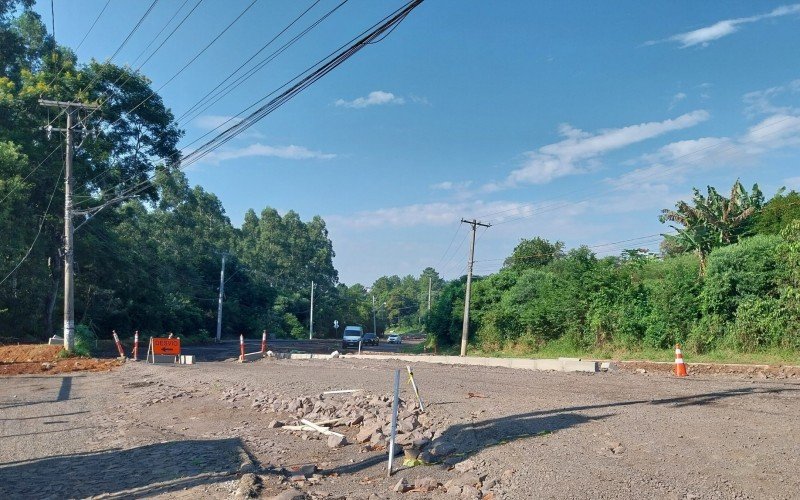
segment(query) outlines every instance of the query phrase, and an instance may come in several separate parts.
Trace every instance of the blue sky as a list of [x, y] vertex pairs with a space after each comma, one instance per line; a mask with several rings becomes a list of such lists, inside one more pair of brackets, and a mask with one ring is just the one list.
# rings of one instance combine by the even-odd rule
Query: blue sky
[[[341, 281], [369, 283], [381, 275], [415, 274], [432, 265], [447, 279], [465, 272], [468, 228], [458, 221], [475, 217], [494, 226], [479, 233], [475, 266], [478, 273], [495, 272], [520, 239], [537, 236], [564, 241], [568, 247], [589, 244], [600, 255], [618, 254], [623, 248], [659, 246], [656, 234], [669, 230], [656, 220], [660, 210], [690, 196], [692, 186], [715, 185], [725, 192], [738, 177], [748, 186], [757, 181], [769, 197], [782, 185], [800, 189], [800, 4], [773, 2], [560, 2], [427, 0], [384, 40], [365, 49], [235, 140], [186, 170], [191, 181], [217, 194], [237, 227], [248, 208], [294, 209], [306, 220], [319, 213], [328, 222]], [[402, 1], [349, 0], [314, 30], [209, 109], [181, 120], [185, 145], [270, 92], [396, 8]], [[258, 0], [237, 23], [181, 74], [159, 92], [178, 117], [314, 2]], [[204, 0], [171, 39], [141, 68], [157, 89], [239, 14], [252, 0]], [[113, 0], [77, 52], [81, 60], [108, 58], [152, 2]], [[59, 43], [76, 47], [107, 0], [55, 0], [55, 30]], [[177, 10], [176, 24], [199, 0], [161, 0], [113, 62], [132, 64]], [[261, 55], [266, 55], [342, 1], [322, 0]], [[36, 6], [49, 26], [49, 1]]]

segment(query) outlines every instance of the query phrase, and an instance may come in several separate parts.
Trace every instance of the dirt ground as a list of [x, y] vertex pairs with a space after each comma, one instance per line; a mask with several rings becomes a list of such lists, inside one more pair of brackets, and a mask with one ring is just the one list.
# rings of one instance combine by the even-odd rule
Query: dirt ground
[[[403, 468], [386, 478], [386, 451], [367, 451], [358, 443], [332, 449], [316, 435], [267, 427], [272, 420], [292, 418], [253, 407], [254, 398], [268, 394], [290, 398], [341, 389], [360, 389], [379, 396], [391, 391], [393, 369], [406, 366], [390, 361], [336, 359], [332, 360], [263, 360], [253, 363], [211, 362], [188, 366], [156, 366], [130, 362], [112, 372], [0, 377], [0, 498], [126, 497], [201, 498], [232, 498], [243, 493], [269, 497], [289, 490], [297, 498], [414, 498], [454, 498], [441, 486], [429, 492], [394, 493], [393, 487], [403, 477], [411, 484], [425, 476], [442, 485], [466, 476], [452, 465], [467, 460], [487, 493], [463, 492], [461, 498], [797, 498], [800, 487], [800, 383], [796, 380], [694, 375], [681, 380], [658, 372], [560, 373], [417, 363], [413, 368], [431, 418], [439, 423], [440, 438], [454, 445], [451, 457], [437, 464]], [[313, 463], [319, 471], [305, 481], [290, 481], [291, 467]], [[356, 429], [338, 427], [353, 442]], [[403, 398], [411, 398], [409, 386], [403, 384]]]
[[0, 346], [0, 375], [43, 374], [56, 374], [86, 371], [92, 372], [101, 371], [108, 371], [120, 365], [120, 361], [113, 359], [79, 358], [57, 358], [62, 347], [53, 345], [29, 344]]

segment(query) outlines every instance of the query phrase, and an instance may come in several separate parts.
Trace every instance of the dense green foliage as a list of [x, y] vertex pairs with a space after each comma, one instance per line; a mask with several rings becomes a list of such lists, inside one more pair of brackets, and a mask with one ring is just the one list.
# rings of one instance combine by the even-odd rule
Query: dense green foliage
[[[599, 258], [585, 247], [564, 252], [563, 245], [536, 238], [521, 241], [499, 272], [475, 279], [470, 320], [470, 343], [484, 351], [510, 350], [535, 351], [555, 343], [578, 351], [610, 347], [618, 349], [667, 349], [680, 341], [696, 353], [722, 348], [746, 353], [770, 348], [800, 350], [800, 285], [800, 216], [795, 207], [797, 193], [779, 194], [764, 205], [757, 185], [749, 195], [737, 181], [728, 199], [709, 186], [707, 198], [696, 191], [694, 203], [680, 202], [664, 221], [680, 220], [687, 237], [668, 238], [662, 257], [627, 250], [618, 257]], [[434, 342], [440, 345], [454, 345], [461, 339], [464, 285], [462, 278], [446, 285], [426, 323]], [[703, 241], [702, 253], [691, 241]]]
[[[81, 339], [94, 334], [107, 339], [113, 329], [126, 336], [139, 329], [144, 335], [171, 332], [196, 338], [211, 338], [216, 328], [220, 268], [223, 254], [226, 258], [223, 335], [258, 334], [266, 328], [272, 335], [302, 337], [309, 334], [311, 282], [315, 282], [314, 335], [334, 336], [333, 323], [375, 325], [382, 332], [388, 325], [418, 329], [427, 310], [428, 284], [435, 294], [442, 285], [437, 273], [429, 268], [418, 277], [382, 277], [370, 288], [340, 284], [333, 263], [334, 251], [323, 219], [317, 216], [305, 221], [293, 210], [283, 215], [268, 206], [259, 213], [249, 210], [240, 229], [233, 226], [217, 196], [198, 187], [191, 187], [181, 170], [177, 144], [182, 135], [171, 113], [142, 74], [108, 63], [79, 64], [73, 51], [57, 45], [28, 0], [0, 0], [0, 232], [3, 236], [0, 261], [0, 337], [45, 337], [60, 332], [63, 297], [63, 136], [55, 130], [49, 140], [43, 126], [64, 127], [64, 119], [56, 110], [38, 105], [38, 98], [99, 104], [102, 112], [82, 115], [74, 161], [75, 200], [78, 211], [99, 207], [135, 186], [135, 194], [104, 209], [88, 221], [76, 217], [75, 258], [76, 275], [75, 316]], [[102, 131], [97, 138], [81, 133], [82, 126]], [[80, 341], [79, 349], [88, 350], [88, 343]]]

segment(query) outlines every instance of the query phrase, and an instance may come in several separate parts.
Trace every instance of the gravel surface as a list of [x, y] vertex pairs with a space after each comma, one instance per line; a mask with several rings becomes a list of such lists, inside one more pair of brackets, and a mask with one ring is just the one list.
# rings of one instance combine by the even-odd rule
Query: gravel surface
[[[0, 498], [131, 497], [228, 498], [252, 496], [290, 498], [717, 498], [796, 498], [800, 491], [800, 383], [795, 381], [692, 376], [681, 380], [663, 374], [611, 373], [582, 374], [423, 364], [412, 366], [428, 409], [424, 420], [434, 433], [429, 465], [402, 468], [403, 456], [397, 457], [398, 472], [386, 478], [386, 452], [381, 445], [358, 444], [359, 424], [335, 426], [333, 430], [345, 435], [347, 444], [330, 448], [328, 435], [273, 427], [276, 420], [293, 424], [298, 417], [282, 410], [294, 398], [316, 398], [326, 390], [360, 389], [377, 403], [392, 390], [393, 369], [406, 366], [391, 361], [334, 359], [330, 360], [264, 360], [243, 365], [231, 362], [202, 363], [194, 366], [155, 366], [130, 362], [114, 372], [0, 378]], [[350, 395], [324, 396], [335, 408], [344, 408]], [[412, 390], [404, 382], [402, 398], [413, 402]], [[279, 413], [263, 402], [275, 399]]]

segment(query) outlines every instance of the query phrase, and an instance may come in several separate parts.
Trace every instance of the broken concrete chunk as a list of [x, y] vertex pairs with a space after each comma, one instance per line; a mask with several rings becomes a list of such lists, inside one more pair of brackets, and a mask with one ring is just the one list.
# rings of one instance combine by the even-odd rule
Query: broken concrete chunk
[[238, 487], [235, 493], [235, 498], [239, 499], [246, 498], [256, 498], [259, 496], [261, 488], [261, 478], [253, 473], [246, 473], [240, 478]]
[[327, 445], [330, 448], [337, 448], [343, 446], [347, 443], [346, 438], [344, 436], [332, 434], [328, 436]]
[[408, 483], [405, 478], [401, 478], [395, 485], [393, 488], [394, 493], [395, 492], [402, 493], [406, 492], [409, 488]]
[[439, 487], [440, 483], [431, 477], [427, 477], [419, 478], [415, 479], [414, 484], [414, 489], [421, 492], [429, 492], [434, 490]]
[[475, 469], [476, 465], [472, 459], [468, 459], [458, 463], [454, 465], [454, 469], [460, 473], [464, 473], [469, 471]]
[[285, 422], [278, 420], [272, 420], [272, 421], [268, 423], [267, 428], [279, 428], [284, 426]]

